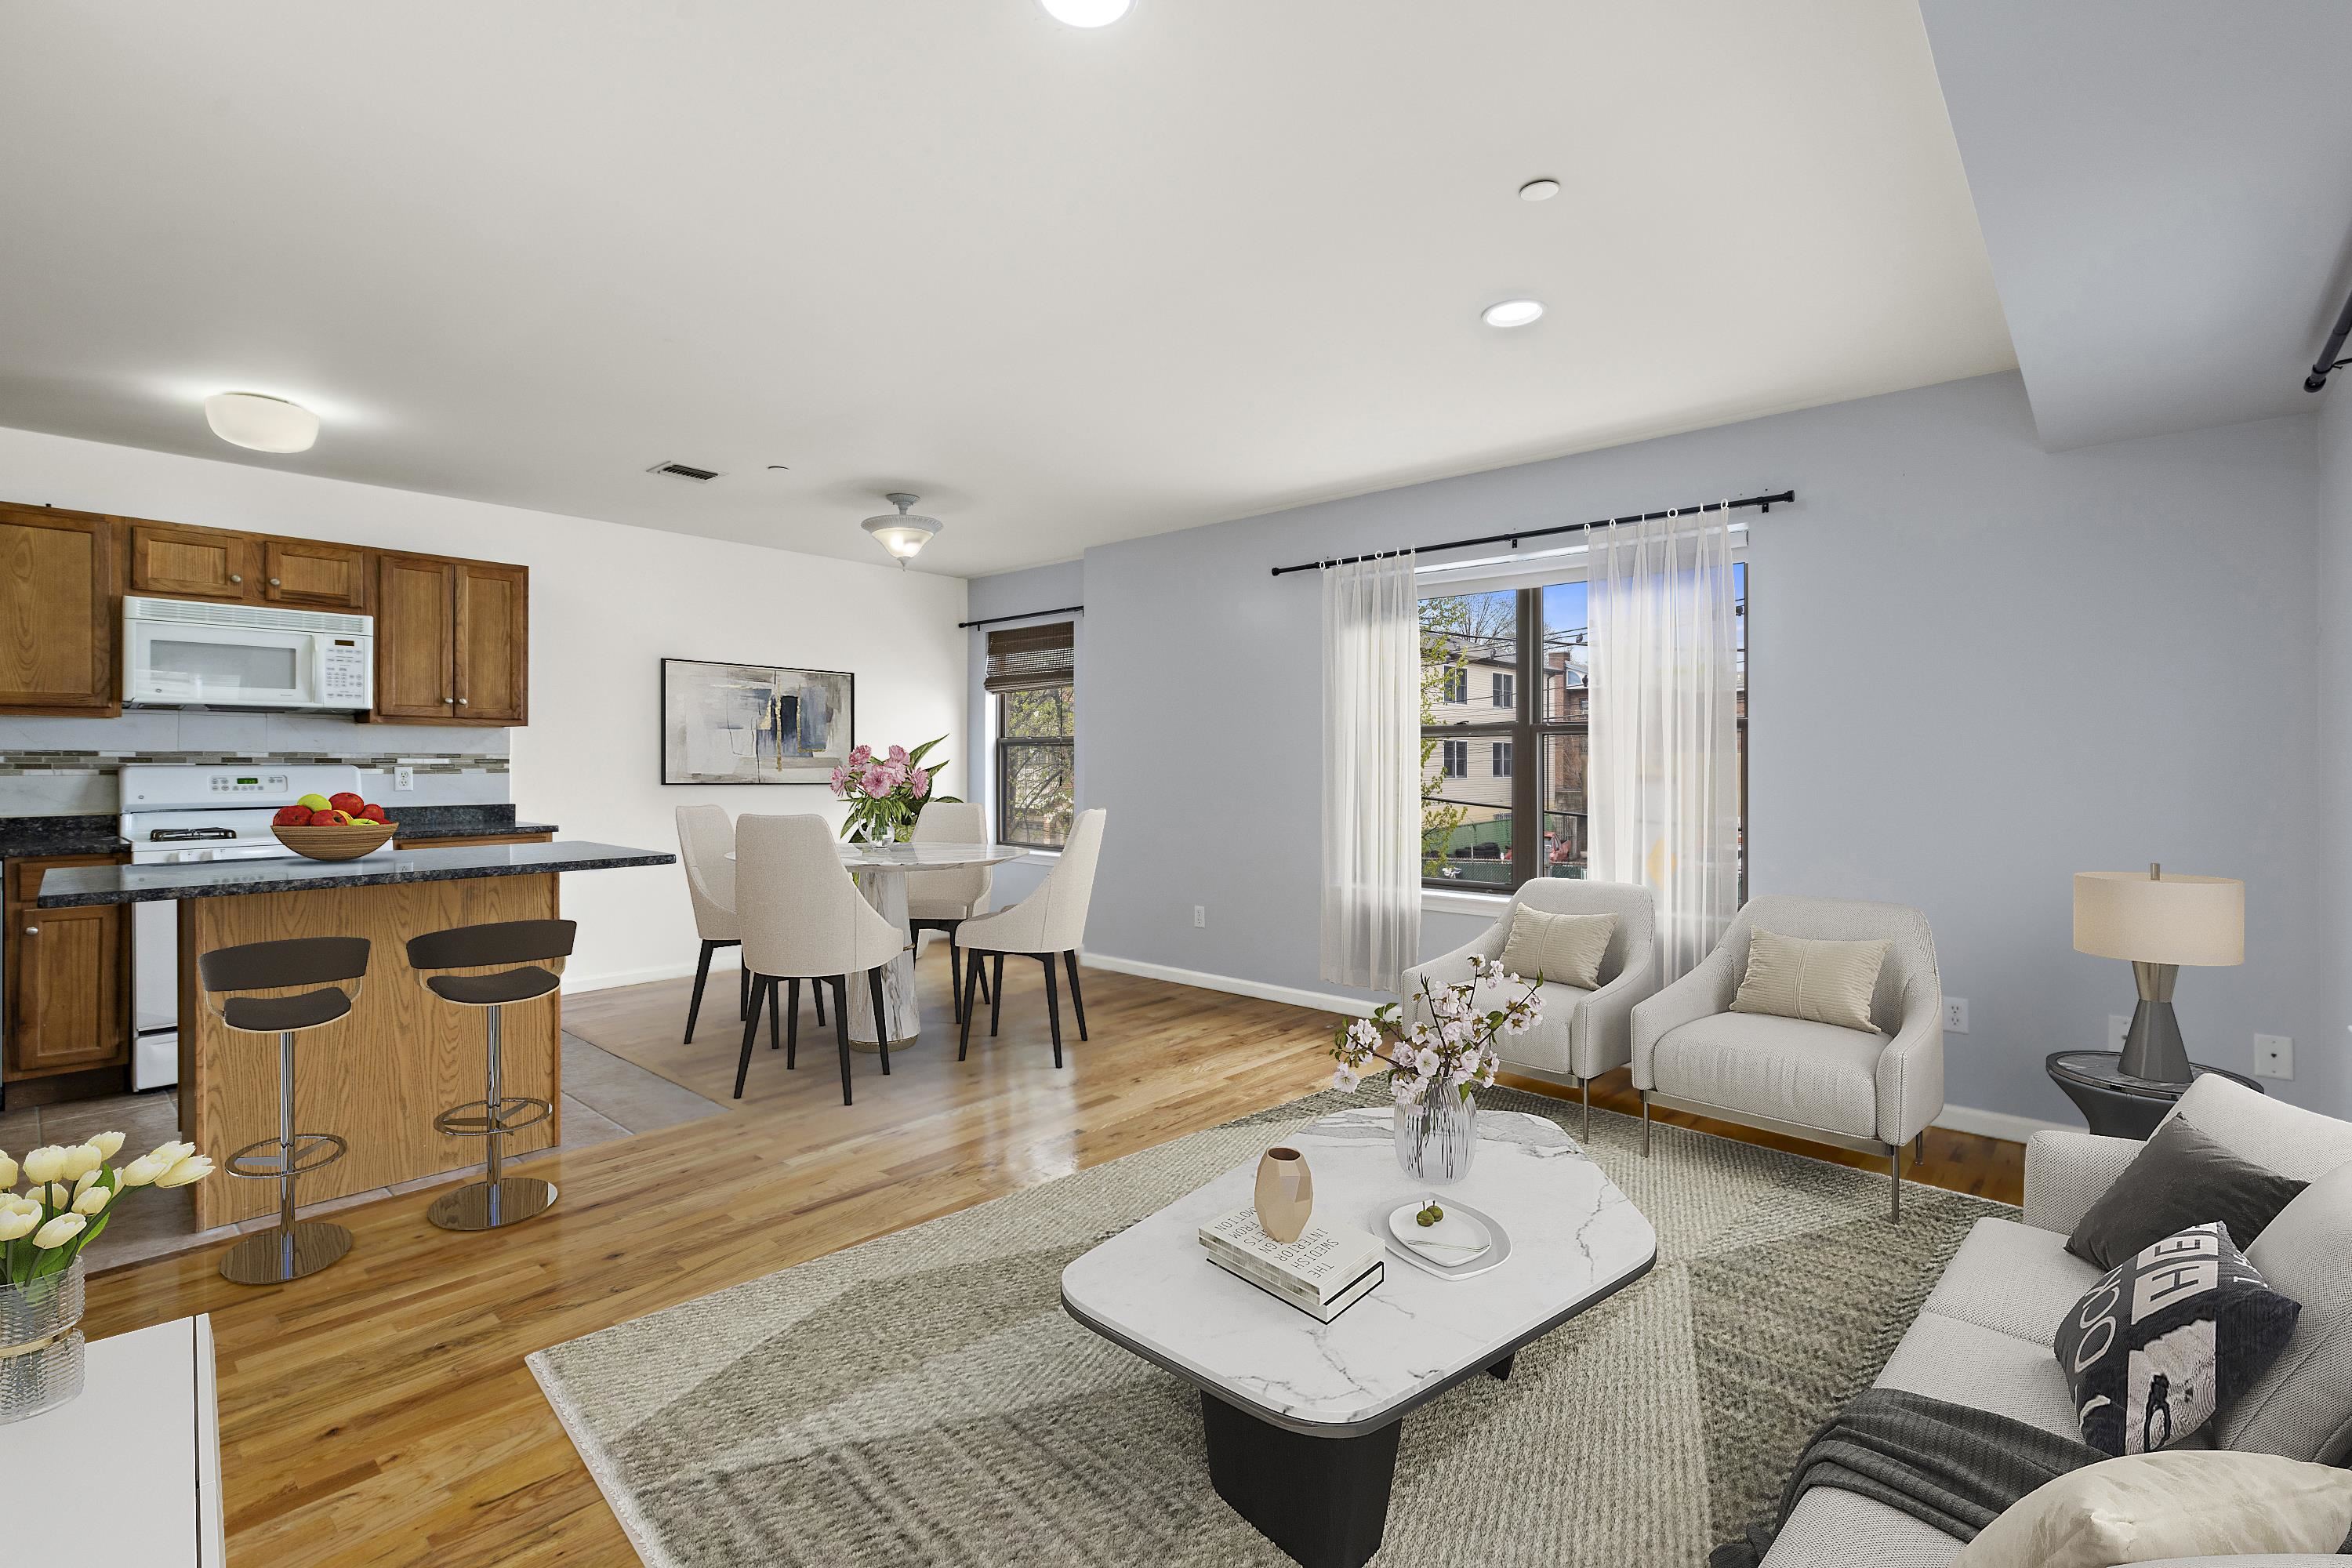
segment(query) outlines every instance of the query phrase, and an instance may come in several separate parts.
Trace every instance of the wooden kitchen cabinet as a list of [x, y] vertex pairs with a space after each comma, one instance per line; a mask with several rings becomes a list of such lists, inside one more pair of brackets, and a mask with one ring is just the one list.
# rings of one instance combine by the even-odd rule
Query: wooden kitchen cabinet
[[243, 600], [252, 598], [258, 583], [258, 542], [247, 534], [134, 520], [129, 525], [130, 545], [129, 590], [131, 594], [169, 597]]
[[376, 609], [377, 717], [378, 721], [509, 725], [527, 721], [528, 658], [528, 573], [525, 567], [443, 558], [387, 554], [379, 557]]
[[101, 716], [120, 712], [113, 654], [116, 641], [111, 520], [102, 516], [37, 507], [0, 505], [0, 712]]
[[5, 879], [5, 988], [10, 1023], [5, 1068], [9, 1081], [81, 1070], [127, 1066], [130, 1058], [131, 974], [129, 905], [44, 910], [34, 907], [44, 872], [55, 867], [113, 863], [119, 857], [87, 856], [7, 861]]
[[324, 608], [350, 613], [365, 612], [370, 602], [369, 552], [354, 547], [310, 542], [272, 539], [264, 542], [262, 598], [271, 603]]

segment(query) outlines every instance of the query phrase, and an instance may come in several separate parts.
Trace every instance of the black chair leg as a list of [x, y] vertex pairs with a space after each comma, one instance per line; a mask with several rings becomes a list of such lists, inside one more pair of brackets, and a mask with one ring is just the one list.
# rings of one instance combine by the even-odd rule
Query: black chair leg
[[792, 978], [787, 982], [786, 1036], [787, 1071], [795, 1067], [796, 1057], [798, 1013], [801, 982], [799, 978]]
[[950, 933], [950, 949], [951, 977], [951, 1005], [956, 1021], [961, 1022], [963, 1016], [962, 976], [960, 949]]
[[780, 990], [782, 983], [779, 979], [772, 978], [767, 981], [767, 1001], [769, 1029], [772, 1050], [781, 1048], [779, 1016], [782, 1012]]
[[742, 1098], [748, 1068], [755, 1043], [759, 1019], [759, 1008], [763, 988], [755, 986], [751, 991], [733, 1097], [739, 1100]]
[[820, 1027], [825, 1026], [827, 1021], [824, 986], [822, 982], [813, 983], [812, 990], [814, 1000], [815, 1021]]
[[851, 1057], [847, 1026], [845, 976], [832, 977], [829, 983], [834, 987], [834, 1022], [836, 1033], [844, 1102], [845, 1107], [852, 1103]]
[[1003, 954], [999, 952], [992, 955], [992, 963], [994, 984], [991, 1003], [992, 1014], [991, 1017], [990, 1035], [992, 1038], [997, 1037], [1001, 1015], [1001, 1002], [1003, 991]]
[[1077, 962], [1075, 950], [1066, 950], [1064, 954], [1072, 1000], [1081, 1041], [1086, 1041], [1089, 1038], [1084, 1012]]
[[982, 977], [982, 954], [975, 952], [966, 966], [961, 1006], [959, 1061], [966, 1060], [972, 1020], [977, 1004], [977, 991]]
[[888, 1030], [889, 1022], [886, 1007], [885, 994], [880, 967], [877, 966], [867, 972], [881, 1068], [884, 1077], [890, 1074]]
[[1043, 964], [1049, 1013], [1049, 1022], [1053, 1045], [1055, 1065], [1059, 1069], [1063, 1065], [1063, 1058], [1059, 1011], [1055, 953], [1040, 954]]
[[704, 940], [700, 944], [700, 951], [689, 1005], [689, 1010], [682, 1043], [691, 1044], [714, 950], [716, 943]]
[[749, 1017], [751, 984], [751, 973], [747, 963], [739, 969], [739, 1020]]
[[[993, 1001], [993, 992], [987, 976], [983, 972], [979, 987], [979, 994], [982, 1000]], [[975, 953], [969, 961], [975, 968], [979, 966], [980, 954]]]

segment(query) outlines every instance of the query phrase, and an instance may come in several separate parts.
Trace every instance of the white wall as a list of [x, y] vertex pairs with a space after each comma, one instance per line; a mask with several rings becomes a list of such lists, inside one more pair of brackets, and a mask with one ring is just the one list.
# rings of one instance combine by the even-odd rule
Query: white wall
[[[1955, 1106], [2057, 1121], [2074, 1116], [2042, 1069], [2046, 1052], [2101, 1045], [2108, 1015], [2131, 1011], [2128, 968], [2071, 949], [2071, 873], [2164, 861], [2180, 871], [2241, 876], [2250, 889], [2246, 965], [2183, 974], [2179, 1011], [2199, 1058], [2243, 1068], [2254, 1032], [2294, 1035], [2312, 1060], [2282, 1095], [2343, 1110], [2341, 1002], [2322, 998], [2316, 671], [2317, 439], [2308, 416], [2054, 454], [2037, 446], [2021, 383], [2004, 374], [1097, 548], [1087, 552], [1079, 744], [1087, 803], [1111, 812], [1087, 939], [1095, 954], [1327, 993], [1318, 977], [1319, 609], [1314, 576], [1269, 577], [1275, 564], [1793, 486], [1800, 504], [1756, 520], [1750, 548], [1753, 889], [1887, 900], [1922, 907], [1936, 931], [1947, 993], [1970, 1000], [1972, 1033], [1948, 1041], [1948, 1094]], [[1479, 924], [1460, 916], [1428, 919], [1425, 948], [1441, 951]]]
[[[506, 507], [0, 428], [0, 496], [11, 500], [520, 563], [531, 568], [530, 724], [509, 731], [513, 794], [520, 816], [559, 824], [562, 837], [675, 851], [674, 807], [708, 800], [741, 812], [840, 814], [824, 786], [664, 786], [659, 783], [658, 659], [672, 657], [800, 665], [855, 671], [857, 739], [885, 744], [950, 736], [947, 787], [961, 794], [966, 686], [963, 580]], [[563, 910], [582, 926], [566, 984], [578, 990], [689, 970], [698, 947], [681, 873], [675, 866], [573, 874], [563, 879]], [[404, 726], [369, 726], [394, 747]]]

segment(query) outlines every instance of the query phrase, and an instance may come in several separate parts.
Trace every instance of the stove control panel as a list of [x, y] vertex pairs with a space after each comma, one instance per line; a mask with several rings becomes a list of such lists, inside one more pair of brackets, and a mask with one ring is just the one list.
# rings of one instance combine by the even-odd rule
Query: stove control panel
[[246, 773], [232, 771], [214, 773], [209, 779], [209, 790], [215, 797], [285, 795], [289, 787], [289, 777], [283, 773]]

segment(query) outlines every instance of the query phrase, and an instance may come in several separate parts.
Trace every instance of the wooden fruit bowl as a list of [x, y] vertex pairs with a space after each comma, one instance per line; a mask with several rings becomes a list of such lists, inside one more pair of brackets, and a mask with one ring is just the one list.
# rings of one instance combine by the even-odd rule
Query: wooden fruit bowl
[[273, 826], [272, 832], [281, 843], [302, 857], [323, 861], [338, 861], [357, 858], [377, 849], [394, 835], [398, 825], [369, 822], [349, 826]]

